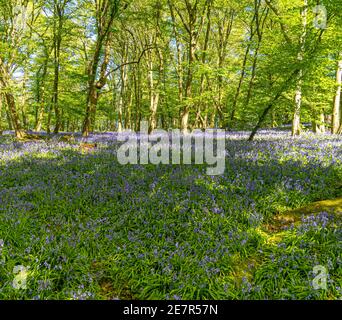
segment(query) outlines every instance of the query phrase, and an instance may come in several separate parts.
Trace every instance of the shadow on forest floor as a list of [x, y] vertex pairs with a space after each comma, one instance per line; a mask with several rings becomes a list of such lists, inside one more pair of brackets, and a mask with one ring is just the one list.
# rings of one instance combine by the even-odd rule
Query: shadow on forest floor
[[311, 203], [305, 206], [276, 215], [274, 217], [269, 224], [265, 225], [266, 230], [270, 232], [277, 232], [294, 223], [300, 222], [303, 215], [316, 215], [322, 212], [326, 212], [334, 215], [338, 220], [342, 219], [342, 197], [337, 198], [329, 200], [324, 200]]

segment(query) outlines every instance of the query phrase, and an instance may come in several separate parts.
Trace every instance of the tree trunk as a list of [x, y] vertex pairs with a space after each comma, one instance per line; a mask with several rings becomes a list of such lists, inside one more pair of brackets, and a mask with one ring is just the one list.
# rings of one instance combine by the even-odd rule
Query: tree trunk
[[49, 135], [51, 132], [51, 125], [52, 111], [52, 107], [51, 102], [48, 107], [48, 114], [47, 119], [46, 130]]
[[[295, 97], [295, 107], [293, 115], [292, 124], [292, 136], [300, 135], [301, 131], [300, 116], [301, 107], [302, 93], [302, 80], [300, 79], [298, 79]], [[303, 74], [302, 71], [300, 71], [299, 76], [299, 78], [302, 78]]]
[[35, 131], [39, 132], [42, 128], [43, 118], [44, 120], [45, 106], [45, 79], [43, 83], [42, 81], [42, 86], [38, 89], [39, 91], [39, 98], [37, 99], [38, 105], [37, 116], [36, 118]]
[[88, 75], [88, 91], [87, 102], [86, 115], [84, 121], [82, 132], [83, 136], [88, 136], [90, 132], [94, 130], [96, 113], [97, 105], [101, 89], [105, 86], [107, 79], [107, 68], [109, 63], [110, 45], [110, 37], [108, 36], [106, 40], [104, 56], [103, 62], [101, 66], [100, 76], [98, 81], [96, 81], [96, 75], [100, 59], [100, 55], [102, 47], [102, 40], [99, 40], [97, 43], [95, 52], [93, 60], [89, 68]]
[[[297, 82], [296, 91], [294, 101], [294, 110], [292, 122], [292, 136], [300, 135], [301, 131], [300, 115], [301, 111], [302, 95], [303, 73], [303, 69], [301, 68], [298, 75]], [[307, 22], [308, 4], [308, 0], [304, 0], [304, 7], [301, 12], [303, 28], [302, 29], [302, 33], [300, 39], [300, 50], [297, 59], [299, 64], [301, 64], [303, 60], [305, 51], [305, 47], [307, 28]]]
[[[342, 76], [342, 60], [339, 60], [336, 75], [336, 82], [337, 86], [336, 91], [334, 102], [332, 118], [332, 133], [336, 135], [339, 131], [341, 125], [342, 127], [341, 118], [341, 96]], [[342, 53], [340, 53], [340, 58], [342, 58]]]
[[262, 42], [265, 23], [268, 16], [268, 9], [265, 9], [265, 15], [263, 18], [259, 16], [259, 9], [261, 4], [260, 0], [255, 0], [255, 9], [257, 13], [255, 21], [256, 25], [256, 30], [258, 38], [257, 46], [254, 53], [252, 68], [252, 73], [248, 88], [246, 100], [244, 107], [245, 109], [248, 107], [250, 100], [252, 96], [252, 91], [254, 84], [256, 76], [257, 61], [258, 61], [260, 47]]
[[91, 130], [91, 123], [92, 113], [94, 112], [95, 104], [97, 101], [97, 91], [95, 86], [96, 76], [98, 66], [100, 58], [100, 52], [102, 48], [103, 39], [98, 37], [93, 58], [89, 65], [88, 70], [88, 88], [87, 103], [86, 112], [83, 124], [82, 132], [83, 136], [88, 136]]
[[228, 125], [227, 123], [227, 127], [233, 127], [234, 125], [234, 123], [236, 111], [238, 99], [240, 95], [242, 85], [246, 70], [247, 59], [250, 49], [250, 44], [248, 44], [246, 49], [242, 66], [241, 74], [240, 76], [238, 85], [236, 91], [233, 101], [231, 109], [230, 118], [230, 122]]
[[174, 12], [173, 3], [172, 5], [170, 0], [168, 2], [172, 20], [173, 30], [175, 38], [176, 43], [177, 55], [177, 62], [176, 69], [177, 73], [178, 91], [178, 96], [179, 104], [181, 105], [183, 101], [183, 67], [182, 62], [183, 64], [182, 53], [182, 49], [178, 33], [176, 29], [176, 20]]
[[[209, 44], [210, 35], [211, 23], [211, 9], [210, 5], [208, 5], [207, 14], [207, 23], [205, 36], [202, 55], [201, 57], [201, 61], [202, 65], [205, 65], [206, 63], [207, 52]], [[206, 113], [207, 107], [207, 103], [206, 101], [203, 103], [201, 98], [201, 102], [198, 105], [194, 127], [197, 128], [199, 125], [199, 121], [201, 121], [201, 125], [202, 129], [204, 127], [204, 123], [203, 118], [201, 114], [202, 110], [201, 110], [203, 106], [203, 108]], [[200, 89], [199, 96], [201, 97], [203, 94], [205, 90], [205, 82], [206, 78], [208, 83], [209, 82], [206, 75], [202, 73], [200, 83]], [[216, 116], [216, 107], [213, 112]]]
[[[121, 85], [120, 88], [120, 95], [118, 109], [118, 126], [117, 131], [120, 132], [122, 131], [124, 126], [123, 117], [123, 112], [126, 94], [126, 90], [128, 79], [128, 65], [124, 65], [120, 70]], [[127, 63], [128, 59], [128, 47], [126, 44], [123, 49], [122, 56], [122, 62], [123, 64]]]
[[59, 79], [60, 59], [60, 49], [61, 39], [57, 38], [55, 45], [54, 52], [54, 74], [53, 91], [52, 106], [55, 113], [55, 124], [54, 133], [58, 133], [60, 128], [60, 122], [61, 124], [59, 105], [58, 101], [59, 97]]
[[138, 128], [138, 113], [140, 109], [140, 85], [138, 82], [140, 78], [138, 75], [140, 72], [140, 67], [139, 65], [134, 69], [133, 76], [133, 82], [134, 90], [135, 104], [134, 123], [134, 128], [137, 132]]
[[193, 70], [193, 65], [195, 58], [196, 43], [195, 39], [194, 30], [189, 29], [191, 30], [190, 35], [189, 47], [188, 58], [188, 66], [186, 83], [185, 92], [186, 98], [187, 100], [181, 114], [181, 130], [184, 134], [188, 132], [188, 126], [191, 100], [192, 96], [192, 92]]
[[317, 134], [324, 133], [325, 133], [325, 119], [324, 110], [319, 110], [319, 114], [315, 109], [313, 112], [313, 117], [312, 128], [314, 133], [319, 133]]
[[206, 2], [206, 6], [204, 6], [203, 11], [199, 12], [197, 5], [199, 4], [197, 0], [192, 6], [189, 1], [185, 1], [188, 21], [187, 22], [180, 10], [175, 6], [175, 8], [181, 20], [189, 38], [188, 43], [188, 53], [187, 74], [185, 88], [186, 101], [184, 106], [181, 111], [181, 117], [180, 126], [183, 133], [188, 133], [188, 127], [190, 111], [193, 107], [192, 96], [193, 72], [193, 65], [195, 60], [195, 56], [196, 48], [202, 29], [204, 22], [205, 14], [208, 9], [210, 5], [209, 1]]
[[21, 119], [22, 119], [23, 128], [27, 129], [28, 125], [27, 120], [27, 105], [26, 107], [27, 101], [27, 87], [28, 77], [27, 66], [25, 63], [24, 69], [24, 73], [22, 87], [22, 92], [20, 102]]
[[124, 120], [125, 125], [125, 129], [130, 129], [132, 128], [131, 115], [132, 111], [133, 97], [133, 91], [131, 87], [129, 87], [128, 92], [128, 100], [126, 108], [125, 117], [125, 122]]
[[[93, 56], [87, 68], [88, 82], [88, 91], [85, 116], [82, 128], [82, 135], [87, 137], [94, 127], [96, 114], [97, 103], [100, 91], [106, 83], [107, 76], [107, 69], [109, 62], [110, 40], [111, 29], [115, 17], [119, 9], [119, 0], [103, 0], [99, 6], [97, 1], [95, 2], [96, 16], [97, 30], [95, 48]], [[98, 69], [100, 61], [101, 53], [104, 43], [105, 45], [105, 54], [100, 73], [100, 79], [96, 82], [96, 77], [98, 73]]]
[[321, 133], [325, 133], [325, 116], [323, 110], [322, 111], [320, 114], [320, 120], [319, 129]]
[[54, 133], [58, 133], [60, 129], [61, 123], [61, 115], [59, 107], [59, 82], [60, 60], [60, 54], [62, 39], [64, 12], [67, 1], [62, 2], [61, 4], [59, 0], [54, 0], [54, 16], [53, 39], [54, 63], [54, 75], [53, 88], [52, 107], [55, 113], [55, 124]]
[[[228, 16], [225, 12], [225, 17], [222, 22], [222, 25], [219, 25], [218, 31], [219, 39], [217, 47], [218, 53], [218, 67], [219, 71], [217, 88], [218, 96], [217, 100], [216, 109], [220, 119], [220, 126], [225, 126], [225, 120], [223, 110], [223, 77], [221, 74], [222, 70], [223, 70], [228, 42], [232, 29], [235, 16], [235, 10], [230, 10]], [[228, 17], [228, 23], [225, 21]], [[224, 24], [227, 23], [227, 26]]]
[[[156, 117], [159, 100], [159, 89], [155, 87], [154, 79], [153, 74], [153, 58], [152, 53], [153, 52], [149, 51], [148, 56], [148, 79], [150, 95], [150, 111], [149, 128], [149, 132], [152, 132], [157, 126], [157, 119]], [[160, 67], [159, 70], [159, 77], [161, 76], [160, 71]], [[159, 63], [162, 64], [162, 62]]]
[[5, 95], [6, 101], [8, 106], [12, 124], [14, 128], [16, 137], [19, 138], [23, 138], [25, 135], [25, 133], [21, 126], [21, 125], [17, 112], [16, 108], [15, 101], [13, 94], [9, 92], [6, 92]]
[[4, 94], [8, 109], [12, 125], [15, 131], [15, 134], [17, 138], [23, 138], [25, 135], [24, 129], [23, 131], [17, 112], [15, 100], [14, 96], [11, 90], [11, 86], [9, 84], [9, 78], [10, 78], [6, 68], [3, 64], [1, 57], [0, 59], [0, 86], [4, 89], [5, 93]]
[[236, 91], [231, 108], [230, 119], [229, 123], [226, 124], [226, 127], [233, 127], [234, 125], [235, 118], [237, 106], [242, 87], [243, 81], [245, 77], [246, 73], [247, 61], [250, 50], [252, 43], [252, 41], [256, 32], [256, 29], [254, 29], [254, 23], [256, 19], [257, 15], [257, 10], [255, 10], [254, 13], [250, 26], [250, 36], [248, 44], [246, 48], [242, 65], [241, 73]]

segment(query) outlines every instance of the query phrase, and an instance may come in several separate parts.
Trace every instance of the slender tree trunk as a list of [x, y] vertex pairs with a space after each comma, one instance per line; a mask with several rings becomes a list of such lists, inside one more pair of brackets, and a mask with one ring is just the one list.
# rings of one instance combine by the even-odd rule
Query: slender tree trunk
[[234, 123], [237, 105], [237, 104], [240, 94], [242, 86], [243, 80], [245, 76], [246, 71], [247, 59], [250, 49], [250, 44], [248, 44], [246, 49], [242, 66], [241, 74], [240, 76], [238, 85], [236, 91], [233, 101], [231, 109], [230, 120], [230, 124], [226, 126], [229, 127], [233, 127]]
[[45, 88], [43, 85], [40, 89], [41, 91], [41, 95], [38, 102], [39, 104], [37, 117], [35, 127], [35, 131], [39, 132], [40, 130], [41, 132], [45, 111]]
[[133, 77], [134, 95], [135, 99], [135, 103], [134, 122], [134, 127], [137, 132], [137, 124], [138, 114], [138, 110], [140, 110], [140, 95], [139, 90], [138, 75], [137, 75], [139, 71], [139, 66], [138, 64], [137, 68], [134, 68]]
[[26, 107], [27, 101], [27, 86], [28, 76], [27, 69], [27, 65], [25, 65], [24, 69], [24, 73], [22, 87], [22, 92], [20, 104], [21, 117], [23, 126], [23, 128], [27, 129], [28, 125], [27, 120], [27, 105]]
[[143, 97], [142, 82], [142, 78], [140, 64], [138, 64], [137, 69], [137, 93], [138, 101], [136, 107], [137, 107], [136, 112], [136, 121], [135, 125], [136, 131], [139, 131], [140, 129], [140, 125], [142, 118], [141, 109], [142, 111], [142, 101]]
[[11, 86], [9, 84], [9, 80], [10, 78], [6, 68], [3, 63], [1, 57], [0, 59], [0, 86], [4, 89], [5, 93], [4, 94], [8, 109], [12, 125], [15, 131], [15, 134], [17, 138], [22, 138], [25, 136], [25, 132], [22, 127], [19, 118], [16, 107], [15, 99], [13, 94], [11, 90]]
[[131, 87], [127, 90], [128, 92], [128, 97], [129, 97], [126, 108], [125, 117], [125, 122], [124, 120], [125, 125], [125, 129], [130, 129], [132, 128], [131, 117], [132, 110], [133, 98], [133, 91]]
[[176, 29], [176, 20], [173, 5], [170, 0], [168, 2], [172, 20], [174, 36], [175, 36], [177, 55], [177, 61], [176, 68], [177, 74], [178, 92], [178, 96], [179, 104], [181, 105], [183, 101], [183, 66], [182, 51], [181, 42], [180, 42], [178, 33]]
[[55, 113], [55, 124], [54, 133], [58, 133], [60, 129], [61, 123], [61, 114], [59, 106], [59, 87], [60, 59], [60, 55], [62, 39], [63, 23], [65, 6], [66, 6], [68, 0], [66, 0], [62, 3], [58, 0], [54, 0], [54, 22], [53, 41], [54, 63], [54, 75], [53, 88], [52, 107]]
[[116, 84], [116, 80], [115, 75], [113, 75], [111, 81], [112, 98], [111, 99], [111, 107], [110, 126], [109, 124], [110, 131], [115, 131], [115, 122], [116, 108], [117, 98], [117, 94], [116, 89], [117, 91]]
[[[302, 97], [303, 73], [303, 69], [301, 67], [299, 74], [298, 74], [296, 90], [294, 101], [294, 110], [292, 122], [292, 136], [300, 135], [301, 131], [300, 115], [301, 111]], [[307, 22], [308, 4], [308, 0], [304, 0], [304, 7], [301, 12], [302, 20], [303, 27], [302, 32], [300, 39], [300, 50], [297, 59], [299, 64], [301, 64], [303, 60], [305, 51], [305, 46], [307, 30]]]
[[250, 26], [250, 36], [248, 44], [245, 51], [243, 62], [242, 64], [241, 73], [236, 91], [231, 108], [230, 119], [229, 123], [226, 124], [227, 127], [233, 127], [234, 125], [235, 118], [237, 106], [242, 87], [243, 81], [245, 77], [248, 57], [256, 30], [254, 27], [254, 23], [256, 19], [257, 15], [257, 10], [255, 10], [254, 13]]
[[46, 126], [46, 130], [49, 135], [51, 132], [51, 126], [52, 110], [52, 105], [51, 102], [48, 106], [48, 113]]
[[324, 110], [322, 109], [318, 110], [314, 107], [313, 106], [313, 111], [312, 116], [313, 114], [312, 128], [314, 133], [325, 133], [325, 119]]
[[[204, 65], [206, 64], [207, 50], [208, 50], [210, 35], [211, 21], [210, 17], [211, 13], [211, 8], [209, 4], [207, 11], [207, 23], [205, 37], [201, 59], [201, 63]], [[204, 126], [203, 119], [201, 113], [202, 106], [205, 112], [207, 108], [207, 104], [206, 100], [203, 104], [202, 100], [198, 105], [194, 128], [198, 127], [198, 124], [200, 120], [202, 124], [202, 128]], [[200, 89], [199, 96], [201, 97], [203, 94], [205, 90], [205, 79], [207, 78], [204, 73], [201, 76], [200, 85]], [[214, 111], [215, 115], [216, 113], [216, 108]]]
[[325, 117], [323, 109], [320, 113], [319, 119], [320, 121], [319, 125], [319, 129], [321, 133], [325, 133], [326, 129], [325, 131]]
[[[218, 52], [218, 68], [220, 72], [218, 76], [218, 81], [217, 88], [218, 96], [217, 100], [216, 109], [220, 119], [220, 126], [224, 126], [225, 122], [223, 110], [223, 77], [221, 74], [224, 66], [226, 51], [229, 39], [232, 29], [235, 16], [235, 11], [231, 9], [229, 13], [228, 24], [226, 21], [227, 17], [224, 18], [222, 25], [219, 25], [218, 32], [219, 36], [219, 40], [217, 48]], [[225, 23], [228, 25], [225, 27]]]
[[[340, 126], [342, 126], [341, 119], [341, 96], [342, 76], [342, 60], [338, 61], [338, 65], [336, 75], [336, 82], [337, 86], [336, 91], [334, 102], [332, 118], [332, 133], [335, 134], [339, 132]], [[340, 54], [340, 58], [342, 58], [342, 54], [341, 52]]]
[[272, 121], [271, 126], [272, 128], [276, 128], [278, 125], [276, 119], [276, 114], [274, 109], [272, 109], [271, 114]]
[[152, 132], [157, 126], [157, 121], [156, 117], [159, 100], [159, 92], [158, 88], [155, 88], [155, 83], [153, 75], [153, 58], [151, 50], [150, 50], [148, 54], [148, 77], [150, 100], [150, 111], [149, 128], [149, 132]]
[[[44, 62], [40, 70], [38, 71], [36, 75], [37, 79], [37, 103], [38, 105], [36, 113], [35, 131], [41, 131], [45, 112], [45, 84], [47, 73], [48, 64], [49, 58], [49, 53], [47, 48], [45, 46], [45, 55]], [[42, 68], [42, 74], [40, 77], [40, 71]]]
[[187, 133], [188, 131], [188, 127], [190, 108], [191, 108], [190, 103], [192, 96], [192, 92], [193, 70], [193, 65], [195, 58], [196, 43], [194, 34], [194, 30], [190, 29], [191, 30], [190, 35], [189, 47], [188, 58], [188, 64], [187, 77], [186, 82], [185, 93], [187, 100], [185, 105], [183, 108], [181, 115], [181, 129], [183, 133]]
[[61, 122], [59, 106], [59, 79], [60, 59], [60, 39], [56, 39], [57, 43], [55, 43], [54, 54], [54, 72], [53, 93], [52, 104], [55, 114], [55, 124], [54, 133], [58, 133], [60, 128]]
[[[118, 133], [122, 131], [124, 126], [123, 117], [123, 113], [126, 94], [126, 90], [128, 79], [128, 66], [124, 65], [120, 70], [121, 85], [120, 86], [120, 95], [118, 109], [118, 129], [117, 127]], [[123, 64], [127, 63], [128, 59], [128, 48], [126, 44], [123, 49], [122, 56], [122, 62]]]
[[256, 30], [258, 38], [257, 46], [254, 53], [252, 68], [252, 73], [247, 92], [246, 101], [244, 107], [245, 108], [247, 108], [249, 104], [250, 100], [252, 96], [252, 91], [254, 84], [256, 76], [257, 61], [258, 61], [260, 47], [262, 42], [265, 23], [268, 16], [268, 9], [265, 9], [265, 14], [263, 18], [259, 16], [259, 9], [261, 4], [261, 0], [255, 0], [255, 9], [257, 13], [256, 19], [255, 20], [256, 26]]

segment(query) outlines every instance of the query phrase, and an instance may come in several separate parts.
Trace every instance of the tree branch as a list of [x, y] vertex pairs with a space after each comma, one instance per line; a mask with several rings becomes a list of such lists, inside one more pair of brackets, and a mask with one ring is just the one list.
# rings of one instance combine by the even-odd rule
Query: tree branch
[[155, 46], [152, 46], [154, 47], [150, 47], [143, 49], [143, 50], [140, 54], [138, 60], [128, 62], [124, 63], [109, 71], [106, 75], [107, 78], [111, 73], [115, 72], [123, 67], [127, 65], [135, 64], [139, 64], [146, 51], [153, 49], [157, 49], [159, 47]]

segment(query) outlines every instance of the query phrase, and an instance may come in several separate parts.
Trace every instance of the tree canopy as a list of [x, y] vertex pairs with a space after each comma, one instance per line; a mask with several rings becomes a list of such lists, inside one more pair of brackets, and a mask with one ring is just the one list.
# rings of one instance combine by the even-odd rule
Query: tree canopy
[[82, 131], [85, 136], [92, 131], [119, 131], [125, 128], [139, 130], [140, 120], [148, 120], [150, 129], [179, 127], [184, 131], [194, 128], [221, 127], [229, 130], [240, 129], [252, 130], [251, 140], [258, 128], [292, 124], [293, 135], [300, 134], [302, 123], [311, 123], [315, 133], [329, 129], [334, 133], [342, 132], [341, 117], [342, 33], [342, 3], [338, 0], [238, 0], [138, 0], [134, 1], [86, 0], [0, 0], [0, 130], [13, 129], [20, 138], [26, 130], [63, 131]]

